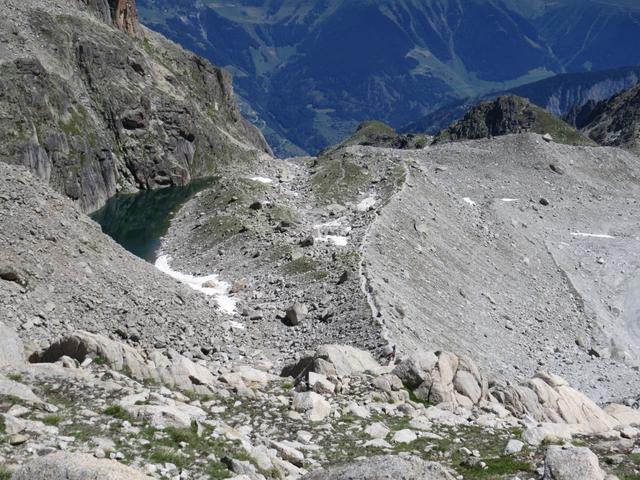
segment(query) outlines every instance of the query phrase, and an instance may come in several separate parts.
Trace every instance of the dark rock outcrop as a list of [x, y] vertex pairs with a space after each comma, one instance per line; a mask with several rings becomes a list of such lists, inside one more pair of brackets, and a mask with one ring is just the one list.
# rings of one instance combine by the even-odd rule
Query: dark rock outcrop
[[[230, 74], [185, 51], [151, 31], [145, 30], [144, 41], [138, 34], [144, 28], [139, 25], [133, 0], [87, 0], [84, 7], [75, 0], [63, 0], [52, 5], [29, 1], [10, 0], [6, 15], [0, 19], [0, 43], [8, 46], [0, 66], [0, 161], [24, 165], [55, 188], [78, 202], [84, 211], [96, 210], [115, 192], [185, 184], [192, 178], [210, 174], [240, 162], [254, 162], [270, 150], [260, 133], [242, 117], [236, 104]], [[113, 24], [128, 34], [118, 33]]]
[[355, 145], [412, 150], [426, 147], [431, 141], [433, 137], [423, 134], [400, 134], [390, 126], [382, 122], [376, 121], [368, 121], [360, 124], [352, 136], [335, 146], [330, 147], [322, 151], [320, 155], [326, 155], [336, 151], [340, 148]]
[[609, 99], [602, 102], [595, 106], [589, 116], [585, 121], [581, 131], [600, 145], [624, 147], [640, 154], [640, 84]]
[[443, 131], [435, 138], [434, 143], [443, 143], [453, 141], [487, 138], [504, 135], [532, 132], [542, 134], [550, 134], [557, 142], [575, 145], [592, 145], [591, 141], [563, 121], [555, 117], [546, 111], [523, 98], [512, 95], [499, 97], [492, 101], [480, 103], [467, 112], [463, 119], [453, 124], [447, 129]]

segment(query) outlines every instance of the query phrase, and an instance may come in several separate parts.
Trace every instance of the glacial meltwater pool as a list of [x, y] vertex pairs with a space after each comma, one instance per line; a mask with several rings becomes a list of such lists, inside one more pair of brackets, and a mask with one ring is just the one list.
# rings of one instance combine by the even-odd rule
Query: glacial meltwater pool
[[103, 231], [130, 252], [152, 263], [156, 261], [162, 237], [168, 230], [172, 214], [189, 199], [198, 192], [216, 182], [214, 178], [206, 178], [193, 180], [189, 185], [181, 187], [171, 187], [153, 190], [147, 190], [132, 194], [118, 194], [109, 199], [105, 206], [90, 215], [92, 219], [101, 225]]

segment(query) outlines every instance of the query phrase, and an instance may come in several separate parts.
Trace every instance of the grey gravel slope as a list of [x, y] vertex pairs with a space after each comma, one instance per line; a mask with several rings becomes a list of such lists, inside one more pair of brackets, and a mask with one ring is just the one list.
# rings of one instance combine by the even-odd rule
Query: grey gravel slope
[[[532, 372], [541, 365], [561, 373], [596, 397], [606, 397], [623, 392], [632, 393], [638, 373], [621, 363], [638, 364], [637, 274], [640, 267], [640, 217], [637, 206], [640, 196], [640, 161], [634, 155], [615, 149], [565, 146], [543, 142], [540, 136], [530, 134], [435, 147], [408, 155], [412, 166], [406, 187], [392, 199], [372, 228], [367, 254], [366, 272], [373, 296], [391, 340], [397, 342], [401, 353], [420, 348], [442, 348], [472, 355], [489, 369], [510, 377]], [[579, 234], [609, 235], [616, 238], [587, 237]], [[543, 198], [550, 203], [546, 207], [539, 202]]]
[[71, 200], [60, 195], [22, 168], [0, 163], [0, 266], [3, 271], [13, 272], [13, 277], [3, 275], [0, 279], [0, 319], [16, 329], [31, 350], [47, 345], [59, 335], [76, 330], [84, 330], [118, 338], [123, 337], [139, 348], [169, 348], [202, 356], [201, 348], [237, 351], [235, 345], [245, 345], [244, 332], [230, 333], [213, 300], [197, 293], [160, 272], [151, 265], [130, 254], [101, 232], [100, 227], [83, 214]]

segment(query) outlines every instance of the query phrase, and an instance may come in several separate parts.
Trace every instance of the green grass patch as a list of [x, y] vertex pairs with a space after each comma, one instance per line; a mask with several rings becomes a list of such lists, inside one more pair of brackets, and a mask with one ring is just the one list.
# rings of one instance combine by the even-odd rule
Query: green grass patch
[[17, 382], [21, 382], [22, 380], [22, 375], [18, 373], [11, 373], [7, 375], [7, 379], [8, 378], [13, 381]]
[[72, 425], [64, 427], [63, 430], [64, 435], [71, 436], [82, 442], [86, 442], [91, 440], [96, 437], [105, 435], [99, 426], [86, 423], [77, 423]]
[[117, 419], [124, 420], [131, 422], [135, 419], [122, 407], [119, 405], [113, 405], [106, 408], [103, 412], [103, 414], [110, 416]]
[[100, 366], [102, 365], [106, 365], [107, 363], [107, 361], [103, 358], [99, 356], [92, 358], [92, 363], [93, 363]]
[[[623, 462], [616, 467], [613, 473], [621, 480], [640, 480], [640, 453], [631, 453], [633, 454], [626, 455]], [[612, 459], [605, 458], [601, 463], [609, 464], [613, 464], [613, 462], [606, 462]]]
[[315, 194], [326, 203], [343, 203], [347, 201], [352, 201], [357, 198], [359, 190], [370, 182], [369, 176], [363, 168], [351, 162], [345, 160], [322, 157], [318, 160], [320, 165], [318, 169], [311, 179], [311, 185]]
[[187, 443], [190, 447], [195, 447], [202, 443], [200, 438], [197, 433], [197, 427], [195, 424], [190, 428], [184, 428], [168, 427], [165, 431], [172, 443], [177, 445], [183, 442]]
[[465, 466], [461, 464], [457, 469], [464, 475], [465, 479], [479, 479], [496, 478], [496, 476], [509, 475], [532, 471], [532, 466], [527, 462], [521, 461], [511, 456], [500, 456], [502, 457], [485, 459], [486, 469], [479, 466]]
[[231, 478], [232, 474], [225, 465], [219, 462], [212, 462], [207, 466], [206, 473], [210, 480], [220, 480], [224, 479]]
[[1, 466], [0, 464], [0, 480], [10, 480], [10, 479], [12, 475], [12, 471], [7, 468], [6, 466]]
[[190, 457], [176, 450], [165, 447], [161, 447], [152, 451], [149, 458], [152, 462], [159, 464], [170, 463], [175, 465], [179, 468], [185, 468], [189, 466], [191, 462]]
[[5, 422], [4, 417], [0, 417], [0, 435], [2, 435], [6, 434], [6, 426]]
[[42, 421], [45, 425], [52, 426], [57, 426], [61, 423], [62, 419], [60, 416], [54, 415], [50, 415], [43, 418]]

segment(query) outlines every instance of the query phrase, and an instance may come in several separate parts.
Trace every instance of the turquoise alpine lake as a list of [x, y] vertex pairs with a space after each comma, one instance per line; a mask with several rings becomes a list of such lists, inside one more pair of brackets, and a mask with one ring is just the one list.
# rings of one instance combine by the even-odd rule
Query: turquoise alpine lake
[[128, 194], [118, 194], [110, 198], [104, 206], [90, 215], [92, 219], [101, 225], [103, 232], [111, 237], [128, 251], [149, 262], [155, 262], [162, 238], [168, 230], [172, 216], [179, 208], [195, 194], [213, 184], [216, 179], [210, 178], [197, 179], [185, 186], [178, 186], [152, 190], [145, 190], [138, 193]]

